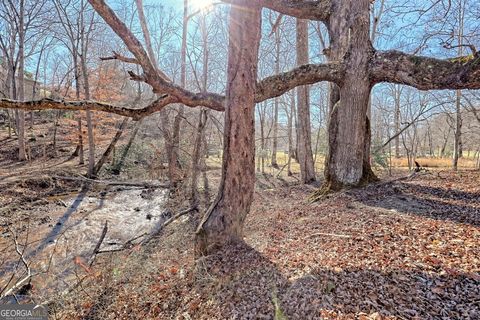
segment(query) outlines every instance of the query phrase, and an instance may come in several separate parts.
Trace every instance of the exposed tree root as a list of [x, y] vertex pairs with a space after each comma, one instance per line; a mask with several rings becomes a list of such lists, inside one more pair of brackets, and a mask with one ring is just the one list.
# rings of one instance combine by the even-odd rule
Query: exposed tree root
[[364, 168], [364, 172], [362, 178], [357, 186], [347, 186], [338, 182], [330, 181], [328, 179], [324, 182], [320, 188], [310, 195], [308, 200], [313, 203], [313, 202], [317, 202], [326, 198], [330, 194], [343, 190], [352, 188], [361, 187], [368, 185], [368, 184], [380, 181], [380, 180], [374, 173], [370, 168]]
[[310, 203], [317, 202], [326, 198], [326, 196], [337, 191], [339, 191], [332, 187], [333, 183], [330, 181], [325, 181], [315, 192], [310, 195], [308, 199]]

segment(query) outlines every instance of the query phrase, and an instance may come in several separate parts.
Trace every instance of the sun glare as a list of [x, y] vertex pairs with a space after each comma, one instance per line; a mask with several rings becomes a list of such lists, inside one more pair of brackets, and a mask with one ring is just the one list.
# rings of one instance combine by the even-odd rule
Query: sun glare
[[206, 10], [213, 4], [213, 0], [191, 0], [192, 6], [195, 10]]

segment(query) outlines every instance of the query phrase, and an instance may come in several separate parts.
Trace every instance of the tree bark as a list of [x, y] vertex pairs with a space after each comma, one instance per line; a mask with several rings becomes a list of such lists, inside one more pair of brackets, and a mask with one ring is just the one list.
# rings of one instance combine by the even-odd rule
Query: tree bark
[[[400, 106], [401, 91], [399, 85], [394, 85], [394, 99], [395, 103], [394, 118], [395, 133], [401, 132], [400, 131], [401, 111]], [[400, 157], [400, 135], [397, 135], [394, 140], [395, 144], [395, 157], [398, 158]]]
[[124, 118], [117, 131], [115, 135], [107, 148], [100, 159], [95, 166], [92, 173], [93, 176], [96, 176], [99, 172], [103, 166], [109, 156], [114, 150], [117, 143], [121, 137], [128, 123], [129, 118]]
[[454, 141], [454, 145], [452, 165], [454, 171], [458, 171], [458, 161], [462, 156], [462, 124], [461, 105], [461, 101], [462, 95], [461, 90], [456, 90], [456, 97], [455, 110], [456, 108], [455, 117], [455, 122]]
[[240, 1], [239, 6], [233, 6], [230, 11], [229, 34], [229, 51], [228, 58], [225, 120], [222, 177], [217, 197], [205, 215], [197, 230], [196, 243], [196, 251], [197, 255], [205, 254], [231, 241], [243, 241], [243, 227], [246, 216], [250, 210], [254, 190], [255, 178], [255, 150], [254, 101], [257, 73], [259, 44], [261, 35], [261, 7], [245, 6], [246, 1]]
[[123, 166], [127, 157], [129, 151], [141, 126], [142, 125], [142, 121], [138, 121], [140, 122], [137, 122], [133, 131], [121, 155], [119, 160], [115, 165], [112, 171], [113, 174], [118, 175], [120, 174]]
[[[18, 53], [19, 64], [18, 71], [18, 98], [21, 102], [25, 100], [24, 72], [25, 56], [25, 30], [24, 26], [25, 6], [25, 0], [20, 0], [19, 5], [19, 11], [18, 16], [19, 20], [18, 31], [19, 50]], [[18, 140], [19, 152], [18, 157], [20, 161], [26, 160], [25, 141], [25, 110], [18, 110], [18, 119], [17, 128]], [[15, 74], [13, 77], [13, 82], [15, 82]]]
[[[303, 183], [310, 183], [315, 181], [315, 172], [311, 142], [310, 106], [310, 99], [309, 86], [302, 86], [297, 88], [298, 127], [297, 129], [298, 141], [298, 160], [300, 165], [301, 181]], [[296, 45], [297, 51], [297, 65], [302, 65], [307, 64], [309, 59], [308, 44], [308, 21], [297, 19], [296, 26], [297, 41]]]
[[331, 98], [331, 103], [335, 103], [332, 109], [329, 122], [329, 150], [326, 158], [325, 173], [327, 187], [332, 190], [338, 190], [346, 187], [357, 186], [366, 180], [371, 173], [370, 165], [366, 160], [370, 149], [369, 136], [369, 122], [367, 117], [368, 105], [371, 88], [369, 76], [369, 64], [374, 52], [369, 37], [369, 0], [344, 1], [336, 0], [329, 24], [329, 30], [332, 38], [329, 59], [336, 59], [343, 56], [346, 67], [346, 72], [343, 83], [332, 91]]
[[292, 91], [290, 98], [290, 106], [289, 104], [290, 112], [288, 116], [287, 114], [288, 120], [287, 126], [288, 132], [288, 151], [287, 170], [287, 174], [288, 176], [292, 176], [293, 174], [291, 170], [291, 161], [293, 156], [294, 150], [293, 139], [293, 135], [292, 130], [295, 111], [295, 98], [294, 91]]
[[[274, 116], [272, 144], [272, 156], [271, 163], [272, 167], [278, 169], [279, 167], [277, 161], [278, 137], [278, 125], [279, 103], [279, 99], [277, 96], [274, 100]], [[275, 74], [280, 74], [280, 33], [279, 26], [277, 26], [274, 33], [275, 39]]]
[[[205, 135], [205, 130], [208, 119], [208, 111], [205, 107], [200, 110], [200, 111], [195, 138], [194, 147], [192, 155], [191, 182], [191, 207], [193, 207], [199, 202], [198, 189], [198, 179], [201, 168], [205, 166], [204, 161], [204, 150], [208, 146], [204, 145]], [[208, 80], [208, 64], [209, 60], [208, 47], [208, 38], [206, 20], [206, 15], [202, 11], [200, 19], [200, 25], [202, 37], [202, 89], [203, 92], [207, 92]], [[207, 181], [207, 187], [208, 185], [208, 179]]]
[[[86, 112], [87, 127], [88, 137], [89, 155], [88, 166], [88, 176], [91, 177], [95, 174], [94, 169], [95, 171], [95, 145], [93, 125], [92, 115], [92, 111], [88, 110]], [[86, 100], [89, 101], [90, 99], [90, 91], [88, 75], [88, 71], [86, 65], [86, 56], [87, 48], [84, 48], [81, 58], [82, 71], [84, 92]]]

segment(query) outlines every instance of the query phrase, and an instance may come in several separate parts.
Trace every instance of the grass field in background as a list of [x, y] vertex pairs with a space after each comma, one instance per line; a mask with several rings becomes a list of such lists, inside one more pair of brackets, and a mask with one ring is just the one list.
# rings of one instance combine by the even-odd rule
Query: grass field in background
[[[452, 158], [417, 158], [416, 160], [422, 167], [435, 168], [448, 168], [452, 166]], [[474, 169], [477, 161], [472, 158], [463, 157], [459, 159], [458, 166], [460, 168], [470, 169]], [[401, 158], [392, 158], [392, 167], [408, 167], [408, 162], [407, 158], [403, 157]]]
[[[446, 158], [440, 158], [420, 157], [415, 160], [423, 167], [428, 168], [438, 168], [449, 169], [452, 165], [452, 160], [450, 157]], [[265, 157], [265, 172], [273, 175], [277, 175], [279, 171], [284, 167], [288, 160], [288, 156], [289, 155], [282, 151], [277, 153], [277, 162], [279, 166], [279, 170], [270, 166], [271, 162], [271, 154], [267, 157]], [[465, 157], [459, 159], [458, 167], [462, 169], [476, 169], [476, 159], [474, 159], [474, 153], [465, 153]], [[405, 157], [396, 158], [392, 156], [391, 163], [392, 168], [408, 168], [408, 159]], [[317, 173], [323, 173], [325, 157], [326, 156], [318, 154], [316, 158], [315, 169]], [[221, 166], [221, 158], [214, 156], [210, 156], [207, 162], [209, 166], [217, 167]], [[295, 174], [300, 173], [300, 166], [296, 161], [292, 159], [291, 164], [291, 171]], [[287, 168], [285, 167], [280, 175], [285, 177], [287, 174]], [[258, 161], [256, 158], [255, 165], [258, 170]], [[378, 166], [373, 166], [376, 168], [381, 168]]]

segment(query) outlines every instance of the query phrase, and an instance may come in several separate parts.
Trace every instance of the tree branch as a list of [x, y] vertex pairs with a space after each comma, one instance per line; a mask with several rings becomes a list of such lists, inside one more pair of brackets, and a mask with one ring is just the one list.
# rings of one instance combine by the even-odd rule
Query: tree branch
[[[145, 107], [137, 109], [111, 105], [106, 103], [94, 101], [63, 101], [46, 98], [40, 100], [21, 102], [8, 99], [0, 99], [0, 108], [31, 110], [46, 110], [50, 109], [71, 110], [87, 110], [98, 111], [116, 114], [138, 120], [157, 112], [169, 104], [178, 103], [191, 107], [203, 106], [218, 111], [225, 111], [224, 105], [225, 97], [215, 93], [192, 93], [185, 90], [185, 95], [178, 97], [164, 94], [149, 105]], [[267, 78], [257, 83], [255, 102], [259, 103], [265, 100], [280, 96], [286, 92], [298, 86], [312, 84], [323, 81], [328, 81], [337, 83], [341, 83], [344, 72], [343, 64], [335, 63], [328, 63], [326, 64], [309, 64], [300, 66], [290, 71], [278, 74]], [[142, 77], [131, 73], [131, 78], [137, 78], [141, 81]]]
[[[146, 107], [137, 109], [111, 105], [106, 103], [94, 101], [62, 101], [46, 98], [39, 100], [23, 102], [7, 99], [0, 99], [0, 108], [27, 110], [46, 110], [50, 109], [71, 110], [88, 110], [106, 112], [120, 115], [138, 120], [159, 111], [169, 104], [181, 102], [177, 98], [167, 95], [163, 95]], [[207, 105], [214, 105], [213, 109], [219, 111], [224, 111], [223, 102], [223, 97], [215, 94], [196, 94], [194, 99], [190, 100], [186, 105], [192, 107]]]
[[224, 109], [222, 97], [216, 94], [194, 93], [187, 90], [169, 81], [165, 74], [155, 67], [141, 43], [122, 21], [118, 17], [112, 9], [106, 4], [104, 0], [88, 0], [95, 10], [121, 39], [138, 62], [142, 68], [144, 72], [142, 80], [151, 86], [155, 94], [171, 96], [171, 103], [181, 103], [190, 107], [200, 106], [201, 105], [214, 110], [223, 111]]
[[104, 57], [100, 57], [100, 60], [104, 61], [107, 60], [117, 60], [128, 63], [135, 64], [139, 64], [138, 60], [134, 58], [131, 58], [123, 56], [119, 54], [115, 51], [113, 51], [113, 55], [112, 56]]
[[[327, 21], [330, 14], [331, 4], [330, 0], [275, 0], [241, 0], [242, 4], [246, 3], [252, 6], [259, 6], [273, 10], [283, 14], [303, 19], [323, 21]], [[220, 1], [234, 5], [239, 3], [239, 0], [222, 0]]]
[[385, 82], [403, 84], [411, 86], [421, 90], [448, 89], [480, 89], [480, 52], [473, 55], [451, 59], [439, 59], [408, 54], [398, 51], [377, 51], [372, 61], [371, 78], [374, 83]]
[[308, 85], [323, 81], [328, 81], [340, 84], [344, 74], [344, 69], [342, 64], [336, 63], [329, 63], [325, 64], [309, 64], [300, 66], [290, 71], [282, 73], [266, 78], [257, 84], [255, 102], [260, 102], [272, 98], [277, 97], [298, 86]]

